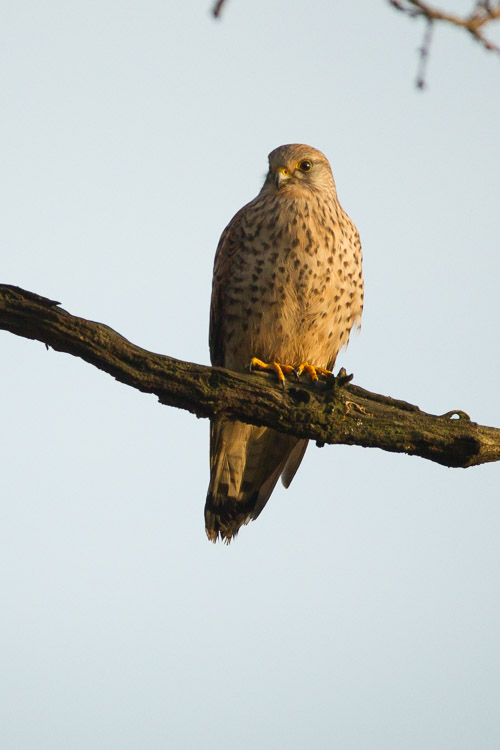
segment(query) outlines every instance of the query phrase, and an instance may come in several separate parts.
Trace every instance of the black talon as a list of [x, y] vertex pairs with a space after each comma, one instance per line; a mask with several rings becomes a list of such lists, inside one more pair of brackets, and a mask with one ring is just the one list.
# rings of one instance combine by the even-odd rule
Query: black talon
[[346, 369], [342, 367], [339, 371], [338, 375], [335, 378], [335, 384], [341, 387], [346, 385], [351, 382], [354, 376], [353, 374], [347, 375]]

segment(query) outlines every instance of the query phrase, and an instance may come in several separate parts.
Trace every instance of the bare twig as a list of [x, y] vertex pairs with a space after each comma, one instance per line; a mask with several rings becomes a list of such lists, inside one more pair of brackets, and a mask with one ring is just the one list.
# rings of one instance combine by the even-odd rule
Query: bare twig
[[422, 0], [388, 0], [389, 4], [397, 10], [412, 18], [423, 18], [428, 22], [444, 22], [465, 30], [479, 43], [487, 50], [500, 54], [500, 46], [485, 37], [485, 28], [494, 21], [500, 19], [500, 2], [493, 2], [486, 0], [477, 0], [471, 12], [463, 16], [443, 11]]
[[221, 417], [274, 428], [282, 432], [324, 443], [377, 447], [387, 451], [416, 455], [450, 467], [466, 467], [500, 460], [500, 429], [476, 425], [459, 409], [439, 416], [431, 415], [406, 402], [379, 395], [347, 383], [349, 378], [339, 378], [332, 389], [323, 384], [320, 388], [299, 381], [291, 384], [284, 390], [265, 374], [253, 375], [193, 364], [149, 352], [134, 345], [107, 326], [71, 315], [51, 300], [13, 286], [0, 285], [0, 328], [26, 338], [38, 340], [55, 349], [78, 357], [115, 377], [119, 381], [143, 392], [156, 394], [161, 403], [188, 410], [200, 417]]
[[216, 18], [220, 18], [223, 6], [225, 4], [225, 0], [217, 0], [214, 5], [212, 11], [214, 17]]
[[422, 44], [419, 51], [420, 55], [420, 61], [417, 73], [416, 86], [420, 89], [424, 89], [426, 85], [425, 79], [431, 44], [433, 27], [433, 20], [428, 20], [423, 39]]

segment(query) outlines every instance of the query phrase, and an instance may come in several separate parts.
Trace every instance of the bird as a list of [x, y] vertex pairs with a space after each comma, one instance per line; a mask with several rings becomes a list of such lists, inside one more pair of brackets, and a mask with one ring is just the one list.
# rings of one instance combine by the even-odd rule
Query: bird
[[[272, 370], [282, 385], [291, 373], [315, 379], [331, 372], [340, 349], [347, 345], [352, 327], [360, 327], [364, 293], [361, 243], [356, 227], [339, 203], [330, 164], [322, 152], [305, 144], [286, 144], [275, 149], [268, 155], [269, 167], [262, 189], [255, 198], [238, 211], [222, 233], [215, 255], [210, 313], [209, 347], [212, 365], [242, 372], [251, 369]], [[273, 429], [215, 417], [210, 424], [210, 478], [205, 507], [206, 534], [209, 540], [229, 543], [243, 526], [260, 515], [280, 477], [285, 488], [289, 486], [304, 456], [309, 441], [277, 432]]]

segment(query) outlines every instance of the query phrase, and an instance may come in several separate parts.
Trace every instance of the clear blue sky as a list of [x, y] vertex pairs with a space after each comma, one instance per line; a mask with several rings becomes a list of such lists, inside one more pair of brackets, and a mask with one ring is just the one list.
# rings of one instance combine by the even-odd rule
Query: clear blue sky
[[[229, 547], [209, 545], [203, 530], [203, 509], [208, 478], [208, 422], [159, 404], [78, 360], [1, 332], [0, 404], [2, 419], [0, 526], [1, 645], [0, 746], [6, 750], [194, 748], [388, 750], [497, 750], [500, 745], [499, 695], [500, 681], [500, 468], [496, 465], [454, 471], [414, 458], [358, 448], [311, 448], [290, 490], [277, 489], [263, 514]], [[331, 161], [341, 202], [358, 226], [364, 249], [366, 303], [362, 330], [339, 360], [363, 387], [410, 401], [435, 414], [462, 408], [477, 422], [500, 426], [498, 333], [500, 112], [498, 61], [457, 30], [436, 29], [425, 93], [413, 88], [422, 29], [380, 2], [229, 0], [221, 23], [210, 19], [210, 0], [201, 2], [21, 1], [4, 5], [0, 30], [1, 280], [61, 301], [70, 312], [106, 323], [144, 348], [207, 364], [208, 315], [213, 257], [220, 233], [233, 214], [260, 189], [269, 150], [285, 142], [306, 142], [324, 151]]]

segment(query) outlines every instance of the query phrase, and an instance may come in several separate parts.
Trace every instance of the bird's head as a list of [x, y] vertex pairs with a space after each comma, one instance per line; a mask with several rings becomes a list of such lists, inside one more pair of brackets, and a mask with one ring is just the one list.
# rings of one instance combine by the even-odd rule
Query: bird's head
[[295, 192], [299, 190], [313, 191], [336, 190], [329, 162], [319, 150], [303, 144], [289, 144], [278, 147], [269, 154], [269, 170], [264, 185], [263, 190], [274, 192], [280, 191]]

